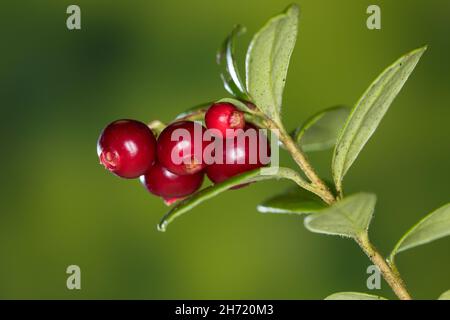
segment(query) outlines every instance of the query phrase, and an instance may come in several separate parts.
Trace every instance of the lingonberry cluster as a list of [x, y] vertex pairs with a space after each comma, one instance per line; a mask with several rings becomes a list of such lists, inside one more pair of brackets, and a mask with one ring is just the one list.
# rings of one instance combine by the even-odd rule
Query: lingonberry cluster
[[[165, 127], [156, 140], [155, 133], [145, 124], [135, 120], [119, 120], [111, 123], [102, 131], [97, 144], [97, 152], [101, 163], [110, 171], [118, 176], [125, 178], [139, 178], [149, 192], [164, 199], [169, 204], [179, 199], [187, 196], [200, 189], [203, 182], [205, 173], [213, 183], [219, 183], [233, 176], [261, 167], [265, 164], [261, 159], [260, 150], [261, 146], [265, 146], [265, 155], [270, 154], [269, 144], [266, 137], [257, 133], [257, 127], [250, 123], [246, 123], [243, 112], [230, 103], [215, 103], [210, 106], [206, 112], [204, 118], [205, 127], [199, 122], [182, 120], [174, 122]], [[250, 139], [249, 130], [255, 130], [256, 148], [252, 148]], [[213, 148], [210, 156], [205, 156], [205, 149], [213, 143], [219, 147], [218, 151]]]

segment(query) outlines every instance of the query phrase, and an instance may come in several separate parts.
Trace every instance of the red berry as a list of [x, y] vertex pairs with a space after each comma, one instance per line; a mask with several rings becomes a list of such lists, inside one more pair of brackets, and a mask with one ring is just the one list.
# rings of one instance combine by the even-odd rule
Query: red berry
[[202, 185], [204, 174], [202, 171], [195, 174], [187, 175], [177, 175], [171, 172], [158, 163], [155, 163], [145, 174], [140, 177], [141, 181], [148, 191], [167, 200], [171, 200], [187, 196], [198, 190]]
[[221, 137], [225, 137], [229, 138], [233, 137], [236, 129], [243, 129], [245, 125], [244, 113], [238, 109], [233, 105], [229, 103], [217, 103], [210, 106], [205, 115], [205, 123], [208, 129], [215, 129], [219, 131]]
[[97, 143], [97, 153], [100, 159], [100, 163], [104, 165], [106, 169], [123, 178], [136, 178], [145, 173], [151, 167], [155, 160], [156, 144], [156, 140], [151, 130], [144, 123], [134, 120], [118, 120], [108, 125], [102, 132]]
[[166, 168], [175, 174], [182, 175], [198, 173], [207, 166], [203, 158], [203, 152], [208, 143], [203, 138], [206, 129], [200, 123], [189, 121], [179, 121], [167, 126], [161, 133], [158, 138], [157, 145], [157, 156], [160, 163]]
[[[222, 163], [215, 163], [207, 167], [206, 172], [209, 179], [215, 183], [219, 183], [232, 177], [254, 169], [262, 167], [267, 164], [262, 162], [262, 157], [269, 156], [270, 154], [270, 145], [268, 139], [261, 140], [257, 129], [252, 125], [246, 125], [245, 130], [239, 130], [235, 137], [223, 141], [223, 146]], [[254, 134], [253, 139], [247, 137], [251, 134]], [[266, 144], [266, 149], [263, 148], [263, 144]], [[262, 154], [259, 153], [261, 149]]]

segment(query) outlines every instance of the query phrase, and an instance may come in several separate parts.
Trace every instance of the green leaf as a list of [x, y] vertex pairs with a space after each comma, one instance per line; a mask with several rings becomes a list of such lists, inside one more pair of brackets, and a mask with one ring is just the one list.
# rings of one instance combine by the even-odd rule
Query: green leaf
[[247, 90], [252, 100], [260, 110], [270, 118], [276, 122], [280, 122], [280, 111], [282, 103], [282, 96], [285, 84], [290, 58], [294, 48], [297, 36], [299, 9], [297, 5], [291, 5], [282, 13], [272, 18], [268, 22], [259, 32], [255, 34], [249, 46], [246, 58], [246, 80]]
[[342, 180], [364, 146], [374, 132], [393, 101], [414, 69], [420, 58], [426, 49], [426, 47], [422, 47], [411, 52], [403, 56], [388, 68], [373, 82], [354, 107], [338, 139], [334, 153], [332, 167], [334, 181], [338, 190], [342, 190]]
[[325, 150], [335, 146], [338, 136], [341, 131], [350, 112], [349, 107], [339, 106], [326, 109], [314, 115], [309, 119], [299, 128], [294, 133], [294, 139], [301, 147], [303, 151], [308, 152]]
[[236, 25], [230, 34], [225, 40], [223, 44], [217, 53], [216, 58], [217, 64], [223, 66], [223, 69], [221, 73], [221, 77], [224, 84], [226, 90], [234, 96], [243, 99], [248, 100], [248, 96], [244, 85], [239, 73], [235, 60], [234, 53], [234, 44], [236, 36], [238, 36], [246, 32], [245, 27], [240, 25]]
[[203, 120], [206, 112], [210, 105], [214, 103], [215, 102], [205, 102], [207, 103], [202, 103], [192, 107], [177, 115], [175, 118], [176, 121], [187, 120], [192, 121], [199, 120]]
[[410, 229], [398, 242], [390, 255], [389, 261], [393, 262], [396, 254], [409, 249], [441, 238], [450, 235], [450, 202], [429, 214]]
[[297, 214], [303, 214], [316, 212], [325, 207], [325, 203], [318, 197], [312, 193], [298, 187], [293, 187], [282, 193], [268, 199], [259, 205], [257, 206], [257, 210], [262, 213], [274, 213]]
[[438, 300], [450, 300], [450, 290], [447, 291], [440, 295], [440, 298], [439, 296]]
[[325, 298], [325, 300], [387, 300], [386, 298], [379, 296], [364, 293], [354, 292], [339, 292], [331, 295]]
[[230, 98], [224, 98], [217, 101], [215, 102], [219, 103], [222, 102], [226, 103], [230, 103], [237, 107], [239, 109], [245, 112], [250, 113], [254, 113], [254, 109], [253, 111], [248, 105], [241, 101], [236, 99]]
[[341, 200], [329, 207], [311, 215], [305, 218], [305, 225], [308, 230], [318, 233], [350, 237], [356, 239], [367, 232], [374, 210], [376, 201], [376, 197], [374, 194], [366, 193], [357, 193]]
[[247, 183], [271, 179], [278, 179], [283, 178], [292, 180], [299, 184], [307, 186], [307, 184], [294, 170], [287, 168], [278, 168], [278, 171], [276, 175], [269, 175], [264, 173], [265, 168], [261, 168], [244, 173], [217, 184], [205, 188], [195, 193], [188, 198], [177, 203], [162, 219], [158, 226], [158, 231], [165, 231], [169, 223], [198, 205], [203, 202], [224, 192], [235, 186]]

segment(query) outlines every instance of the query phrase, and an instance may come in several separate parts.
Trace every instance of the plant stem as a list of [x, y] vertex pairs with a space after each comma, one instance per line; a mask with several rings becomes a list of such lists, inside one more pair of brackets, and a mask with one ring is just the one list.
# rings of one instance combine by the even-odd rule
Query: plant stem
[[267, 118], [265, 120], [267, 127], [275, 132], [280, 140], [284, 145], [294, 160], [299, 166], [302, 171], [311, 182], [312, 189], [314, 190], [313, 192], [323, 199], [327, 204], [331, 204], [335, 202], [335, 196], [331, 192], [326, 184], [322, 180], [315, 171], [300, 148], [282, 126], [278, 126], [275, 122]]
[[[342, 198], [342, 191], [338, 190], [339, 198], [336, 198], [331, 192], [328, 187], [318, 175], [298, 145], [286, 131], [282, 125], [279, 125], [267, 117], [264, 117], [266, 127], [273, 130], [306, 176], [311, 182], [306, 189], [320, 196], [328, 205], [332, 205], [340, 198]], [[404, 283], [398, 271], [395, 266], [391, 267], [370, 241], [366, 233], [356, 238], [356, 241], [364, 252], [369, 258], [379, 269], [385, 280], [399, 299], [404, 300], [410, 300], [412, 299], [406, 288]], [[299, 186], [305, 183], [301, 180]]]
[[356, 241], [367, 255], [372, 262], [378, 267], [381, 273], [388, 284], [392, 289], [399, 299], [404, 300], [410, 300], [412, 299], [406, 288], [404, 283], [398, 272], [390, 267], [386, 261], [382, 256], [372, 244], [369, 239], [367, 233], [359, 237]]

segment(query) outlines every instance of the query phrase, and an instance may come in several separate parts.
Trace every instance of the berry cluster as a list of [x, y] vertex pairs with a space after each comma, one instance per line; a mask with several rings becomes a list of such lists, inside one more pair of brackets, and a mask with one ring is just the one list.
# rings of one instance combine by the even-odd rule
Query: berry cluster
[[[150, 128], [142, 122], [131, 120], [119, 120], [111, 123], [102, 131], [97, 144], [97, 152], [101, 163], [110, 171], [123, 178], [140, 178], [143, 185], [153, 194], [163, 198], [167, 204], [194, 193], [201, 187], [205, 173], [213, 183], [219, 183], [231, 177], [263, 166], [259, 150], [261, 145], [266, 146], [266, 154], [270, 154], [269, 144], [266, 137], [258, 134], [257, 129], [254, 125], [245, 121], [243, 112], [230, 103], [215, 103], [210, 106], [205, 114], [204, 121], [206, 128], [199, 122], [187, 121], [176, 121], [164, 128], [157, 138]], [[251, 148], [248, 131], [255, 130], [256, 148]], [[211, 156], [205, 156], [206, 149], [213, 144], [220, 146], [218, 151], [213, 149]], [[183, 138], [178, 139], [179, 133], [185, 133], [190, 139]], [[205, 138], [207, 129], [211, 133], [209, 139]]]

